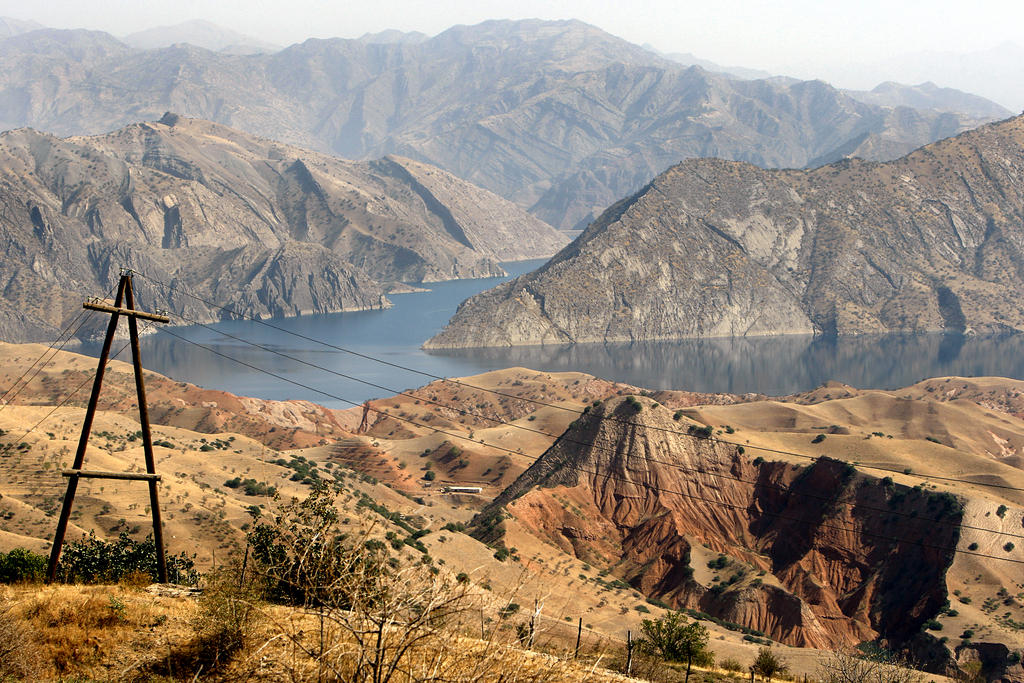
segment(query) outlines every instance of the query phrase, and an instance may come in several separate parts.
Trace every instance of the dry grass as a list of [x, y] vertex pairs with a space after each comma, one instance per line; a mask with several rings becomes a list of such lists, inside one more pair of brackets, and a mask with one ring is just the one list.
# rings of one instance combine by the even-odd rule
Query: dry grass
[[[119, 586], [22, 586], [5, 591], [0, 616], [0, 679], [7, 675], [17, 680], [53, 681], [73, 679], [113, 681], [191, 681], [195, 679], [218, 681], [362, 681], [351, 674], [358, 655], [354, 640], [342, 630], [326, 626], [325, 655], [333, 655], [332, 666], [324, 666], [316, 654], [320, 645], [320, 618], [316, 612], [246, 601], [247, 615], [241, 622], [225, 616], [224, 596], [213, 598], [214, 608], [190, 596], [157, 595], [160, 589], [137, 590]], [[452, 623], [451, 628], [437, 631], [416, 645], [391, 680], [395, 683], [430, 680], [470, 682], [539, 683], [550, 681], [622, 681], [626, 678], [600, 667], [609, 660], [593, 656], [575, 662], [569, 657], [523, 650], [512, 635], [493, 627], [485, 640], [458, 633], [460, 626]], [[225, 623], [241, 624], [241, 641], [224, 646], [224, 641], [211, 640], [210, 634]]]
[[122, 672], [187, 633], [188, 616], [194, 609], [194, 603], [155, 596], [147, 592], [118, 586], [23, 586], [12, 590], [10, 615], [35, 638], [24, 650], [38, 665], [37, 680], [55, 680], [70, 677], [122, 680]]
[[9, 590], [4, 590], [0, 597], [0, 680], [13, 679], [17, 680], [37, 677], [40, 672], [35, 654], [36, 648], [32, 633], [25, 622], [17, 614], [14, 609], [16, 605]]

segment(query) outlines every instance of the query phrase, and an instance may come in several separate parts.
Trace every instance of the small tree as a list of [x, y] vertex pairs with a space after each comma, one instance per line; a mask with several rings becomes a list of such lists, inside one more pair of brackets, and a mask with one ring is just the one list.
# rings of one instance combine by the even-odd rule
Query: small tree
[[643, 650], [657, 654], [666, 661], [686, 662], [686, 681], [688, 681], [692, 664], [705, 665], [712, 665], [714, 661], [714, 653], [707, 648], [709, 637], [707, 629], [698, 622], [687, 623], [687, 618], [678, 612], [669, 612], [657, 620], [643, 619], [641, 626], [644, 637], [637, 642]]
[[756, 674], [763, 676], [770, 682], [773, 676], [786, 673], [789, 669], [788, 664], [780, 657], [776, 655], [769, 645], [759, 648], [757, 657], [752, 667], [752, 671]]

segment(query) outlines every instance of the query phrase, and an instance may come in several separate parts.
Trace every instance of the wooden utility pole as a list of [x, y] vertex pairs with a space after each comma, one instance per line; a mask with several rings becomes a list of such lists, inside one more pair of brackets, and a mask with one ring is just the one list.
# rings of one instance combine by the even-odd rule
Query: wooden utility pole
[[582, 617], [580, 617], [578, 623], [578, 631], [575, 648], [574, 655], [574, 659], [578, 657], [581, 643], [582, 629]]
[[631, 670], [633, 654], [634, 643], [631, 637], [631, 631], [627, 630], [627, 651], [626, 672], [625, 672], [627, 676], [631, 675]]
[[[139, 347], [137, 318], [166, 324], [171, 320], [166, 316], [138, 311], [135, 306], [131, 271], [122, 271], [113, 307], [95, 300], [83, 303], [85, 309], [109, 313], [111, 317], [99, 358], [93, 386], [83, 423], [81, 435], [72, 468], [62, 473], [68, 480], [68, 487], [64, 498], [47, 570], [47, 582], [55, 580], [58, 563], [79, 479], [90, 478], [148, 481], [157, 559], [158, 579], [162, 584], [168, 582], [157, 486], [160, 478], [156, 471]], [[120, 316], [126, 317], [128, 322], [146, 468], [146, 473], [90, 471], [82, 469], [89, 437], [97, 408], [99, 395], [112, 343]]]

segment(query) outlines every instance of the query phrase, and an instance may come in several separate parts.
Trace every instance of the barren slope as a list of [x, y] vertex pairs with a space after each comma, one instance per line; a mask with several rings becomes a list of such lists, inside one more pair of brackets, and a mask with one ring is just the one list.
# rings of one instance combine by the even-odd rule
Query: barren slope
[[762, 170], [748, 164], [710, 159], [686, 161], [660, 175], [638, 193], [614, 205], [544, 267], [471, 298], [462, 304], [445, 329], [424, 345], [429, 348], [499, 346], [803, 333], [840, 334], [925, 330], [1024, 331], [1024, 277], [1024, 117], [1016, 117], [930, 145], [886, 164], [849, 160], [808, 171]]
[[[563, 246], [567, 238], [505, 200], [433, 167], [394, 156], [370, 162], [352, 162], [258, 138], [220, 125], [167, 114], [159, 122], [135, 124], [103, 136], [61, 139], [29, 130], [10, 131], [0, 136], [0, 234], [5, 237], [0, 275], [0, 336], [9, 340], [39, 339], [54, 335], [76, 313], [74, 299], [103, 293], [121, 266], [129, 266], [161, 282], [182, 285], [203, 298], [247, 315], [270, 316], [375, 308], [388, 305], [383, 292], [396, 281], [419, 282], [502, 274], [498, 261], [546, 256]], [[149, 281], [140, 281], [142, 305], [173, 309], [191, 320], [215, 320], [227, 314]]]

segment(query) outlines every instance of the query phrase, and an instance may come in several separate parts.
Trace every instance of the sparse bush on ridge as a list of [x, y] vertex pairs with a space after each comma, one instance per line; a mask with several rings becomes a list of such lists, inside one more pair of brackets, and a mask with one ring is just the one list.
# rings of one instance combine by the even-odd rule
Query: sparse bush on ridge
[[692, 436], [695, 436], [699, 438], [710, 438], [713, 433], [713, 428], [709, 425], [702, 426], [690, 425], [688, 428], [687, 433]]
[[658, 655], [666, 661], [686, 663], [685, 681], [688, 681], [693, 663], [699, 666], [711, 666], [714, 662], [714, 653], [707, 648], [709, 633], [703, 625], [697, 622], [687, 622], [686, 617], [679, 612], [669, 612], [657, 620], [644, 619], [640, 625], [644, 637], [637, 642], [641, 650]]
[[726, 658], [719, 663], [720, 668], [731, 673], [738, 673], [744, 671], [744, 667], [738, 660], [731, 658]]
[[753, 673], [761, 675], [765, 677], [769, 683], [773, 676], [781, 676], [788, 672], [789, 668], [788, 664], [768, 646], [764, 646], [759, 649], [752, 668]]

